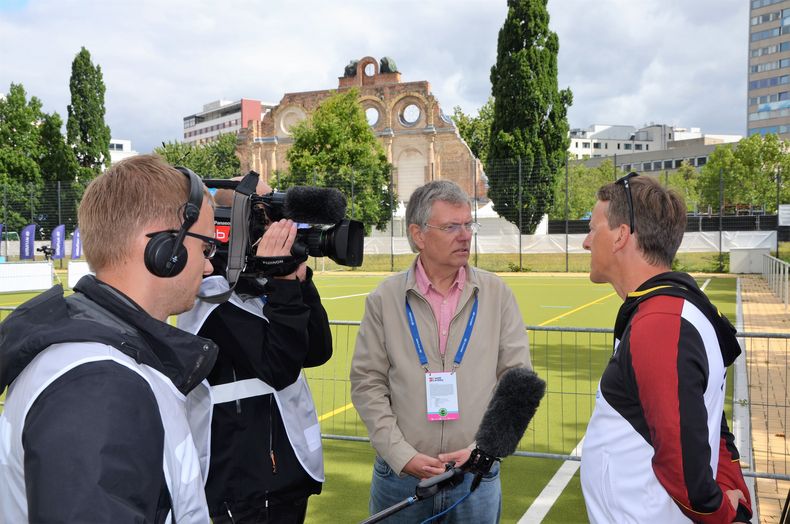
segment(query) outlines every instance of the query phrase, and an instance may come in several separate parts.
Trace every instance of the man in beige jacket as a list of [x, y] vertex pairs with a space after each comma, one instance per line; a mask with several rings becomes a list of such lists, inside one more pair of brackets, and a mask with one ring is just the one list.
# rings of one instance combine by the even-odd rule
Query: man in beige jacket
[[[472, 235], [480, 227], [472, 221], [470, 199], [455, 183], [443, 180], [428, 183], [413, 192], [406, 210], [409, 244], [418, 255], [408, 271], [389, 277], [368, 297], [351, 367], [352, 400], [368, 430], [372, 444], [377, 452], [371, 487], [370, 510], [373, 514], [413, 495], [418, 481], [445, 471], [444, 463], [453, 462], [460, 467], [469, 457], [476, 432], [499, 377], [510, 368], [531, 366], [524, 322], [512, 292], [497, 275], [468, 266]], [[497, 523], [502, 503], [498, 463], [468, 499], [451, 510], [443, 522]], [[417, 503], [389, 518], [388, 522], [419, 522], [449, 508], [470, 491], [471, 475], [462, 485]]]

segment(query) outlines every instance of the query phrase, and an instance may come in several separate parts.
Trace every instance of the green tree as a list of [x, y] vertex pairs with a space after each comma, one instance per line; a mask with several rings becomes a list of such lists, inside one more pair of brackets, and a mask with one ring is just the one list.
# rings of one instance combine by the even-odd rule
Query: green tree
[[701, 211], [698, 185], [700, 177], [694, 167], [684, 160], [680, 166], [676, 171], [667, 174], [666, 178], [668, 186], [674, 189], [684, 198], [688, 211], [693, 212]]
[[[44, 115], [40, 128], [42, 151], [38, 163], [46, 186], [44, 200], [53, 204], [51, 212], [46, 213], [46, 218], [42, 217], [39, 223], [48, 234], [61, 222], [65, 223], [67, 230], [72, 231], [77, 226], [76, 221], [78, 204], [84, 190], [84, 185], [78, 182], [78, 177], [80, 169], [75, 155], [61, 131], [63, 124], [61, 117], [56, 113]], [[60, 202], [59, 213], [55, 213], [53, 198], [59, 198]]]
[[345, 194], [349, 202], [348, 216], [364, 223], [368, 233], [372, 224], [383, 231], [391, 217], [391, 204], [397, 197], [391, 193], [390, 180], [391, 166], [382, 147], [371, 130], [358, 99], [358, 91], [354, 89], [334, 94], [323, 101], [309, 119], [295, 126], [292, 130], [294, 142], [287, 155], [291, 171], [276, 178], [276, 187], [285, 188], [295, 185], [311, 185], [337, 188]]
[[63, 122], [59, 114], [55, 113], [44, 115], [40, 128], [41, 150], [41, 155], [38, 162], [44, 180], [48, 182], [56, 181], [65, 182], [71, 182], [76, 179], [79, 171], [79, 166], [74, 152], [67, 143], [61, 131]]
[[492, 97], [489, 97], [488, 101], [481, 107], [476, 116], [465, 115], [459, 105], [453, 108], [453, 114], [452, 118], [455, 123], [460, 135], [468, 145], [474, 156], [480, 160], [485, 166], [488, 158], [488, 150], [490, 142], [490, 133], [493, 120], [494, 110], [494, 101]]
[[103, 167], [110, 165], [109, 143], [111, 138], [110, 129], [105, 122], [105, 87], [100, 66], [93, 64], [88, 50], [83, 47], [73, 60], [70, 81], [71, 103], [68, 107], [67, 132], [67, 142], [73, 149], [80, 167], [80, 180], [83, 184], [101, 173]]
[[557, 57], [559, 42], [557, 35], [549, 29], [549, 15], [546, 8], [547, 0], [508, 0], [508, 14], [498, 36], [497, 60], [491, 71], [492, 92], [494, 99], [494, 117], [491, 131], [487, 168], [490, 188], [488, 194], [493, 201], [495, 211], [514, 224], [519, 224], [519, 183], [517, 173], [520, 160], [523, 184], [521, 232], [532, 233], [553, 201], [556, 177], [565, 157], [569, 144], [567, 116], [567, 108], [573, 102], [570, 89], [559, 90], [557, 79]]
[[762, 207], [766, 212], [775, 213], [777, 196], [777, 176], [780, 182], [779, 198], [782, 203], [790, 202], [790, 184], [786, 180], [790, 175], [790, 154], [788, 154], [788, 145], [774, 134], [756, 135], [741, 139], [736, 145], [726, 144], [718, 147], [711, 153], [706, 164], [700, 171], [699, 187], [701, 204], [705, 207], [709, 206], [714, 210], [718, 210], [720, 201], [720, 175], [724, 186], [723, 196], [725, 212], [730, 212], [738, 206]]
[[[588, 167], [580, 162], [574, 162], [569, 166], [568, 179], [568, 220], [574, 220], [582, 219], [591, 212], [596, 202], [596, 195], [598, 188], [613, 181], [613, 163], [610, 159], [606, 159], [597, 167]], [[551, 220], [565, 220], [566, 184], [566, 179], [564, 171], [556, 177], [555, 183], [553, 203], [548, 212]]]
[[37, 183], [41, 181], [41, 173], [37, 161], [42, 153], [39, 124], [43, 117], [41, 100], [33, 96], [27, 101], [27, 95], [23, 86], [19, 84], [11, 84], [8, 94], [5, 99], [0, 99], [0, 175], [19, 183]]
[[199, 174], [201, 174], [197, 167], [203, 168], [205, 160], [197, 158], [203, 155], [201, 148], [197, 144], [175, 141], [173, 142], [162, 142], [162, 146], [154, 148], [154, 153], [159, 155], [165, 159], [169, 164], [187, 167]]
[[8, 219], [5, 225], [6, 230], [17, 230], [30, 222], [30, 214], [31, 196], [34, 206], [37, 202], [42, 182], [41, 171], [37, 162], [42, 153], [39, 124], [43, 117], [41, 101], [33, 96], [28, 100], [24, 87], [19, 84], [11, 84], [7, 96], [0, 100], [0, 190], [5, 194], [1, 196], [7, 204], [6, 215]]
[[187, 167], [200, 176], [206, 178], [225, 179], [240, 175], [240, 161], [236, 153], [237, 138], [235, 133], [220, 134], [217, 140], [204, 144], [197, 145], [189, 143], [173, 142], [163, 143], [161, 147], [155, 148], [155, 152], [164, 158], [169, 164]]
[[220, 178], [225, 179], [240, 175], [240, 160], [236, 153], [237, 143], [237, 135], [234, 133], [226, 133], [220, 135], [216, 140], [206, 145], [204, 149], [207, 164], [205, 173], [213, 178]]

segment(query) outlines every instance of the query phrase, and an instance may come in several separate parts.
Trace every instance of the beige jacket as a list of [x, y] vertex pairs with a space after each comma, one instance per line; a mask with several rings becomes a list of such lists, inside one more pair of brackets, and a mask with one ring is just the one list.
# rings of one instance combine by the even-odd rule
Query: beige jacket
[[[456, 314], [451, 321], [446, 353], [443, 357], [439, 352], [437, 323], [430, 305], [417, 289], [413, 264], [410, 270], [394, 275], [383, 282], [367, 297], [365, 313], [358, 334], [350, 373], [352, 401], [367, 427], [372, 444], [380, 456], [399, 474], [408, 461], [419, 452], [434, 457], [439, 454], [473, 446], [476, 432], [498, 379], [506, 370], [516, 367], [531, 368], [528, 339], [520, 311], [511, 290], [494, 274], [467, 266], [467, 278]], [[425, 373], [420, 364], [406, 319], [405, 302], [406, 295], [414, 313], [431, 372], [450, 371], [474, 302], [474, 294], [479, 295], [478, 314], [467, 350], [457, 373], [460, 419], [451, 421], [429, 422], [426, 413]]]

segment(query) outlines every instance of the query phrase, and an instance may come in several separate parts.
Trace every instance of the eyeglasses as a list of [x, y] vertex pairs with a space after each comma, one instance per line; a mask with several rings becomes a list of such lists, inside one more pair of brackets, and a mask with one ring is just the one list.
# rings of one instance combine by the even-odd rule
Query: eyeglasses
[[[205, 244], [202, 251], [205, 259], [210, 260], [215, 256], [220, 242], [215, 238], [202, 235], [188, 231], [184, 233], [187, 236], [198, 239], [204, 242]], [[151, 238], [161, 233], [179, 234], [177, 230], [165, 230], [163, 231], [149, 233], [145, 236]]]
[[631, 172], [615, 181], [615, 184], [619, 184], [623, 185], [626, 195], [629, 214], [629, 221], [630, 233], [634, 235], [635, 229], [635, 223], [632, 193], [629, 181], [632, 178], [639, 176], [639, 173]]
[[469, 222], [462, 224], [454, 223], [443, 226], [436, 226], [426, 223], [423, 225], [426, 227], [440, 230], [449, 234], [454, 235], [458, 233], [463, 229], [474, 234], [478, 233], [480, 228], [480, 224], [475, 222]]

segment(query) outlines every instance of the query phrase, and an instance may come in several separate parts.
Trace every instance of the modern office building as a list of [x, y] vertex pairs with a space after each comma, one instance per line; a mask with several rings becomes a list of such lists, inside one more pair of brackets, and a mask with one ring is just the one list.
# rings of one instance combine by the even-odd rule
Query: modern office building
[[258, 100], [246, 99], [241, 99], [236, 101], [218, 100], [204, 105], [201, 112], [183, 118], [184, 136], [183, 142], [201, 144], [211, 142], [221, 134], [228, 133], [237, 133], [242, 129], [246, 129], [250, 121], [260, 121], [265, 113], [273, 106], [265, 104]]
[[790, 137], [790, 0], [750, 0], [748, 97], [747, 104], [747, 121], [748, 135], [774, 133], [784, 137]]
[[699, 128], [685, 128], [662, 124], [650, 124], [642, 128], [626, 125], [610, 125], [594, 124], [585, 129], [576, 128], [570, 130], [570, 140], [569, 153], [570, 157], [576, 159], [595, 158], [626, 155], [634, 153], [663, 151], [701, 142], [707, 144], [717, 144], [735, 142], [743, 138], [739, 135], [703, 134]]

